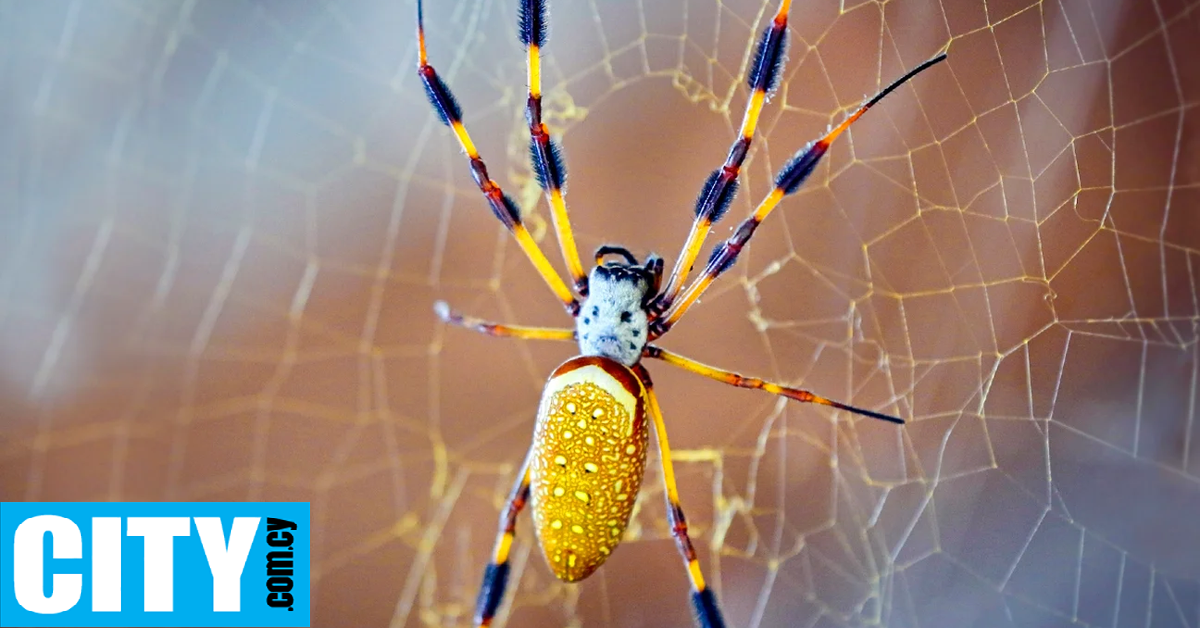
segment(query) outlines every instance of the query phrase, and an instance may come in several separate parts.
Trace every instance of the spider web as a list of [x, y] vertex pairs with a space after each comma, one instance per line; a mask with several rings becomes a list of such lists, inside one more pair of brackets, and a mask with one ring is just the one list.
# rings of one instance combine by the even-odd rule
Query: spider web
[[[653, 363], [693, 537], [731, 626], [1200, 626], [1200, 425], [1197, 419], [1200, 307], [1200, 5], [1191, 0], [900, 1], [797, 2], [783, 86], [767, 107], [738, 198], [716, 241], [769, 190], [771, 175], [791, 153], [895, 76], [946, 46], [951, 58], [886, 99], [836, 144], [811, 182], [768, 220], [744, 257], [663, 344], [697, 359], [912, 418], [903, 429], [731, 388]], [[0, 492], [6, 500], [311, 500], [315, 531], [313, 625], [466, 626], [498, 513], [529, 439], [541, 382], [571, 346], [485, 338], [437, 323], [430, 306], [439, 297], [474, 315], [524, 324], [563, 325], [562, 311], [480, 200], [454, 141], [429, 111], [416, 75], [411, 2], [75, 2], [0, 2], [1, 135], [0, 290]], [[546, 121], [563, 138], [572, 172], [568, 199], [583, 251], [609, 241], [674, 258], [688, 228], [694, 196], [733, 138], [747, 94], [741, 76], [775, 3], [755, 0], [555, 1], [545, 65]], [[626, 541], [598, 574], [578, 586], [555, 581], [536, 552], [527, 516], [520, 519], [511, 589], [497, 626], [684, 626], [690, 621], [685, 577], [665, 523], [659, 467], [654, 459]], [[474, 139], [553, 260], [557, 249], [524, 152], [524, 59], [515, 35], [515, 2], [427, 2], [430, 57], [460, 96]]]

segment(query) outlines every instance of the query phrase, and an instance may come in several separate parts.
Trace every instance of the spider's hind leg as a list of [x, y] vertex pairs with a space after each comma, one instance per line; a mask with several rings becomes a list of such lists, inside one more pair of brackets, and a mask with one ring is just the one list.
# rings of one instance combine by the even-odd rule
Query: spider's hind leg
[[678, 549], [686, 567], [692, 590], [691, 597], [699, 628], [726, 628], [714, 594], [706, 583], [693, 545], [688, 532], [688, 528], [679, 497], [673, 469], [673, 464], [665, 424], [649, 373], [642, 365], [638, 364], [634, 368], [645, 390], [648, 413], [654, 424], [660, 456], [663, 479], [665, 485], [666, 505], [669, 524]]
[[509, 572], [508, 558], [514, 536], [517, 517], [528, 501], [530, 494], [530, 467], [531, 451], [526, 457], [518, 474], [517, 479], [501, 513], [498, 536], [494, 546], [492, 561], [486, 566], [476, 606], [475, 626], [482, 628], [489, 626], [502, 601], [506, 589]]

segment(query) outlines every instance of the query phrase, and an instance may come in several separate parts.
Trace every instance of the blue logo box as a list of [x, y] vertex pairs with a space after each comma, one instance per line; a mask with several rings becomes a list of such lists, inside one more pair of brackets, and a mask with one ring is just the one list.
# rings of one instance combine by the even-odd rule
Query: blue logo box
[[66, 626], [277, 627], [310, 626], [310, 516], [308, 503], [256, 502], [92, 503], [4, 503], [0, 503], [0, 626]]

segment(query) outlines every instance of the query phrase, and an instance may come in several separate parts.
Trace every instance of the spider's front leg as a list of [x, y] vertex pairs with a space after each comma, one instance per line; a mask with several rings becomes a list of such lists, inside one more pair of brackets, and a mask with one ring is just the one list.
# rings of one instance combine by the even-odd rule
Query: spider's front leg
[[570, 223], [563, 190], [566, 179], [566, 167], [559, 144], [550, 137], [548, 129], [542, 120], [542, 102], [540, 52], [547, 38], [546, 0], [522, 0], [519, 16], [520, 39], [527, 51], [528, 89], [526, 114], [530, 135], [530, 155], [534, 171], [551, 207], [551, 215], [564, 260], [570, 272], [576, 291], [585, 298], [588, 293], [588, 278], [583, 268]]
[[440, 120], [452, 131], [469, 160], [472, 177], [491, 209], [493, 214], [510, 232], [544, 280], [573, 317], [578, 311], [580, 304], [541, 250], [523, 223], [518, 206], [489, 175], [485, 164], [466, 129], [462, 119], [462, 110], [448, 86], [428, 61], [423, 24], [423, 1], [417, 0], [418, 68], [418, 74], [425, 88], [426, 93]]
[[681, 289], [713, 225], [722, 218], [737, 193], [739, 172], [748, 154], [764, 104], [777, 86], [786, 59], [788, 18], [791, 0], [782, 0], [772, 22], [762, 32], [746, 81], [752, 95], [746, 105], [739, 136], [731, 145], [725, 162], [709, 174], [703, 186], [696, 203], [694, 220], [684, 245], [671, 273], [666, 286], [650, 305], [650, 313], [656, 318], [670, 308]]
[[703, 272], [653, 324], [650, 331], [650, 340], [663, 336], [687, 312], [713, 281], [732, 267], [758, 227], [775, 208], [785, 196], [795, 193], [809, 177], [835, 140], [866, 112], [893, 91], [923, 71], [947, 58], [946, 52], [942, 52], [914, 68], [890, 84], [864, 103], [851, 115], [820, 138], [811, 142], [795, 154], [776, 175], [774, 188], [724, 243], [713, 249]]

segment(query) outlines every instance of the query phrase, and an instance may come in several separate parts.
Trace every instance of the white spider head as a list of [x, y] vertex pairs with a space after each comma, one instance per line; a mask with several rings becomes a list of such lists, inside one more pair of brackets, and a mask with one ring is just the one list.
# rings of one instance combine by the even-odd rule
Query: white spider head
[[[661, 259], [651, 255], [645, 265], [639, 265], [627, 251], [621, 249], [612, 252], [623, 252], [630, 264], [611, 262], [597, 265], [589, 275], [588, 294], [576, 319], [576, 331], [581, 354], [603, 356], [629, 366], [637, 363], [647, 342], [648, 320], [646, 307], [657, 291], [658, 279], [661, 275]], [[611, 246], [600, 249], [606, 252]]]

